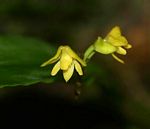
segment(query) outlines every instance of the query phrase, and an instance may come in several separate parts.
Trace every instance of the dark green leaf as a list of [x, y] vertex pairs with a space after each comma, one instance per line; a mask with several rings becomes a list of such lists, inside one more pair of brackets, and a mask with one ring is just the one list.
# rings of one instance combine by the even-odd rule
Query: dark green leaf
[[40, 82], [53, 82], [54, 78], [50, 77], [50, 67], [41, 68], [40, 65], [45, 61], [51, 57], [55, 50], [55, 48], [47, 43], [40, 40], [38, 40], [30, 38], [25, 38], [18, 36], [2, 36], [4, 37], [0, 37], [0, 87], [10, 86], [25, 85], [29, 85]]

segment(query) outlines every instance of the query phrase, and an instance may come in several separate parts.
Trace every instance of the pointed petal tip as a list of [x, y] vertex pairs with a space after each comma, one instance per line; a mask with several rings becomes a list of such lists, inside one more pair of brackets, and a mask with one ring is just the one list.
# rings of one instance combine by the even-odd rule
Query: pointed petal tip
[[117, 25], [113, 27], [112, 28], [110, 32], [114, 31], [119, 32], [121, 31], [119, 26]]
[[39, 66], [41, 67], [45, 67], [47, 65], [44, 63]]
[[120, 29], [120, 26], [116, 25], [112, 28], [116, 28]]
[[71, 78], [68, 78], [64, 77], [65, 82], [67, 83], [70, 79]]
[[51, 62], [49, 59], [48, 61], [47, 61], [40, 65], [42, 67], [44, 67], [52, 63]]
[[70, 80], [64, 78], [64, 79], [66, 83]]

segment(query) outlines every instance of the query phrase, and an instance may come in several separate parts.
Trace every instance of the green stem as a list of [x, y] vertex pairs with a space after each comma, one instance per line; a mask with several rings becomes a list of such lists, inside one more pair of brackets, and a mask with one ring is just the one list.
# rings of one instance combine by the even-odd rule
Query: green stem
[[91, 59], [91, 58], [95, 53], [94, 46], [92, 45], [89, 47], [88, 48], [85, 52], [84, 55], [84, 59], [82, 59], [86, 62]]

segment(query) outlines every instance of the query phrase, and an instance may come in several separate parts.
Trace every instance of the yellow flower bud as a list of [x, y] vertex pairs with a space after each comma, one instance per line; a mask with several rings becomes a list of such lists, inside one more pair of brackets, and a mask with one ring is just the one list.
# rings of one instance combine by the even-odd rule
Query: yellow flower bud
[[74, 67], [75, 68], [79, 75], [83, 75], [83, 71], [82, 70], [81, 65], [84, 66], [86, 66], [86, 64], [72, 49], [68, 46], [60, 46], [57, 51], [54, 57], [53, 57], [47, 61], [42, 64], [41, 67], [43, 67], [50, 64], [57, 62], [53, 68], [50, 75], [55, 76], [59, 70], [62, 70], [63, 72], [63, 76], [66, 82], [69, 81], [69, 80], [72, 76], [74, 71]]

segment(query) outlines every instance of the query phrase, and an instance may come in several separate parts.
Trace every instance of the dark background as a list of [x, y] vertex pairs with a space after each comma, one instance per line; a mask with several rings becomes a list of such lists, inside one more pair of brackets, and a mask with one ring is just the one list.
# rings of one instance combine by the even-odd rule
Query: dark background
[[130, 43], [134, 46], [130, 51], [129, 49], [127, 56], [122, 58], [126, 61], [125, 65], [120, 64], [114, 60], [109, 56], [103, 56], [95, 55], [92, 59], [92, 61], [98, 64], [103, 69], [102, 76], [98, 76], [95, 72], [95, 78], [93, 85], [85, 85], [80, 87], [81, 95], [77, 96], [75, 92], [75, 84], [60, 82], [48, 85], [42, 84], [33, 85], [28, 87], [4, 88], [0, 90], [0, 107], [1, 115], [0, 128], [39, 128], [43, 129], [47, 128], [54, 129], [150, 129], [150, 96], [149, 92], [150, 76], [150, 44], [149, 46], [150, 38], [150, 4], [149, 0], [113, 0], [115, 1], [107, 0], [54, 0], [0, 0], [0, 35], [20, 35], [32, 37], [45, 40], [54, 45], [67, 44], [74, 48], [81, 56], [84, 51], [99, 35], [104, 37], [109, 30], [115, 25], [119, 25]]

